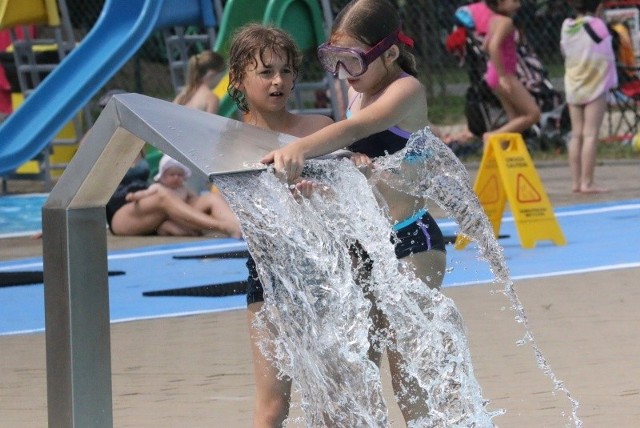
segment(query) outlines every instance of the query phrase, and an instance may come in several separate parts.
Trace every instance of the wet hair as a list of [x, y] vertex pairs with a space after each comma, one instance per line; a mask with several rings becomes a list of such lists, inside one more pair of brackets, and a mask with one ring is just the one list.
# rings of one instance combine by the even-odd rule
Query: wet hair
[[496, 12], [497, 11], [500, 0], [484, 0], [484, 3], [494, 12]]
[[231, 42], [229, 54], [229, 83], [227, 91], [240, 110], [246, 113], [250, 110], [244, 95], [238, 88], [245, 76], [246, 67], [251, 64], [257, 67], [256, 53], [264, 65], [266, 62], [264, 58], [267, 52], [285, 56], [286, 61], [293, 71], [294, 81], [298, 74], [302, 59], [302, 55], [296, 43], [288, 33], [276, 27], [257, 24], [249, 24], [240, 28], [234, 35]]
[[503, 13], [499, 11], [499, 5], [502, 0], [484, 0], [485, 3], [494, 13], [501, 14]]
[[602, 1], [600, 0], [567, 0], [570, 7], [580, 14], [594, 14], [600, 5]]
[[[372, 47], [390, 34], [401, 28], [401, 21], [396, 9], [388, 0], [352, 0], [339, 12], [334, 21], [331, 32], [331, 41], [346, 35]], [[402, 70], [411, 75], [417, 76], [416, 60], [413, 54], [409, 52], [407, 46], [400, 42], [395, 42], [400, 52], [397, 61]]]
[[208, 50], [191, 56], [188, 61], [185, 86], [180, 92], [176, 98], [176, 103], [183, 105], [187, 103], [197, 90], [201, 83], [203, 77], [210, 71], [221, 72], [225, 66], [224, 59], [219, 53]]

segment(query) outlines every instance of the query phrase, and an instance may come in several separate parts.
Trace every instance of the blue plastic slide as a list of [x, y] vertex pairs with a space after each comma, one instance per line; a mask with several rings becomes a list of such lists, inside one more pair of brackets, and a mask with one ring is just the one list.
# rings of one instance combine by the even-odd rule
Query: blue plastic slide
[[210, 0], [107, 0], [97, 22], [91, 31], [82, 41], [38, 87], [0, 128], [0, 174], [11, 172], [44, 150], [60, 129], [65, 124], [79, 111], [137, 51], [154, 30], [165, 27], [187, 25], [214, 26], [213, 8]]

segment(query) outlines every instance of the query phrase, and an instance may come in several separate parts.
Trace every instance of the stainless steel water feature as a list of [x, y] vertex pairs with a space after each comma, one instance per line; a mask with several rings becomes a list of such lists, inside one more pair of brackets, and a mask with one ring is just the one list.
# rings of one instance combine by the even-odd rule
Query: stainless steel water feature
[[100, 428], [113, 426], [111, 376], [110, 332], [105, 205], [124, 175], [146, 142], [210, 178], [218, 174], [244, 172], [265, 168], [257, 162], [265, 153], [288, 142], [292, 137], [243, 124], [237, 121], [186, 108], [175, 104], [137, 94], [123, 94], [112, 97], [71, 162], [52, 190], [42, 212], [43, 228], [48, 414], [49, 427], [84, 427]]

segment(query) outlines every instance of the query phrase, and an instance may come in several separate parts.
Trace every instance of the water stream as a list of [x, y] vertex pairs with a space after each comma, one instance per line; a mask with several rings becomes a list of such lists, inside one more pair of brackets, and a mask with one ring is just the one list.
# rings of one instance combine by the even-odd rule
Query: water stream
[[569, 419], [579, 428], [583, 424], [577, 414], [579, 403], [572, 395], [562, 380], [557, 377], [536, 342], [523, 305], [514, 289], [503, 251], [495, 238], [492, 227], [470, 185], [470, 180], [466, 170], [457, 157], [428, 129], [412, 134], [404, 153], [383, 158], [378, 162], [375, 176], [372, 181], [381, 180], [401, 191], [420, 197], [425, 197], [435, 202], [450, 216], [456, 220], [462, 233], [471, 238], [477, 245], [480, 258], [487, 262], [494, 276], [494, 283], [503, 285], [501, 291], [508, 299], [516, 321], [523, 325], [523, 337], [515, 343], [520, 346], [528, 343], [532, 347], [538, 367], [552, 380], [554, 390], [563, 392], [571, 405], [571, 415]]
[[[216, 181], [240, 220], [248, 247], [256, 261], [265, 292], [265, 303], [257, 321], [268, 333], [268, 340], [261, 344], [263, 351], [284, 374], [292, 378], [295, 391], [299, 394], [303, 421], [289, 421], [315, 427], [385, 427], [390, 425], [378, 367], [368, 359], [370, 320], [368, 316], [373, 301], [389, 321], [389, 328], [378, 332], [371, 346], [397, 350], [406, 362], [404, 372], [417, 386], [416, 397], [423, 397], [429, 409], [428, 417], [408, 422], [410, 427], [490, 427], [501, 409], [490, 411], [475, 376], [462, 318], [453, 301], [427, 285], [396, 259], [390, 238], [391, 224], [374, 196], [371, 185], [380, 179], [399, 190], [435, 201], [459, 224], [460, 230], [477, 243], [480, 257], [488, 262], [525, 331], [521, 344], [528, 343], [533, 347], [538, 365], [571, 400], [575, 425], [582, 426], [577, 414], [578, 403], [552, 371], [536, 344], [523, 308], [513, 289], [503, 253], [494, 236], [491, 226], [470, 186], [465, 168], [441, 141], [426, 130], [413, 135], [406, 149], [380, 161], [369, 181], [348, 161], [312, 161], [306, 171], [319, 185], [310, 198], [297, 197], [271, 172], [223, 176]], [[357, 247], [364, 249], [370, 258], [369, 275], [362, 276], [362, 265], [354, 265], [352, 250]]]

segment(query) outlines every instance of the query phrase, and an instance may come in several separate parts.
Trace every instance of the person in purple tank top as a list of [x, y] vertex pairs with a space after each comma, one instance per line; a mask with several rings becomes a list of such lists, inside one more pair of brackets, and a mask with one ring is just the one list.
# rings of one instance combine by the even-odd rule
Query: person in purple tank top
[[[328, 41], [317, 49], [318, 58], [324, 70], [345, 81], [349, 85], [347, 120], [340, 120], [268, 154], [262, 160], [263, 164], [273, 163], [276, 170], [293, 181], [302, 173], [305, 159], [330, 153], [339, 149], [347, 149], [351, 152], [350, 159], [366, 175], [375, 167], [374, 160], [399, 152], [407, 146], [410, 135], [430, 125], [427, 113], [427, 90], [417, 77], [418, 73], [415, 58], [411, 51], [413, 40], [402, 31], [400, 17], [394, 4], [387, 0], [351, 0], [335, 18]], [[385, 236], [393, 236], [396, 257], [408, 266], [430, 288], [440, 288], [446, 269], [446, 249], [443, 235], [437, 223], [426, 209], [426, 200], [381, 183], [376, 185], [376, 194], [393, 224], [392, 230], [381, 230]], [[389, 364], [392, 384], [398, 405], [408, 426], [422, 426], [431, 416], [432, 411], [425, 391], [406, 370], [408, 363], [398, 350], [394, 337], [386, 344], [378, 339], [391, 329], [387, 316], [377, 304], [375, 295], [365, 290], [372, 304], [369, 316], [372, 322], [370, 338], [369, 358], [379, 366], [385, 353]], [[355, 242], [350, 247], [357, 274], [365, 287], [373, 265], [365, 249]]]
[[507, 115], [508, 120], [505, 124], [484, 134], [483, 139], [486, 143], [488, 137], [494, 134], [510, 132], [521, 133], [537, 123], [540, 117], [540, 110], [533, 97], [519, 80], [516, 75], [517, 56], [516, 47], [516, 30], [512, 17], [520, 7], [520, 0], [485, 0], [486, 4], [495, 14], [491, 17], [488, 34], [483, 47], [487, 51], [489, 58], [485, 80], [487, 84], [500, 101]]

